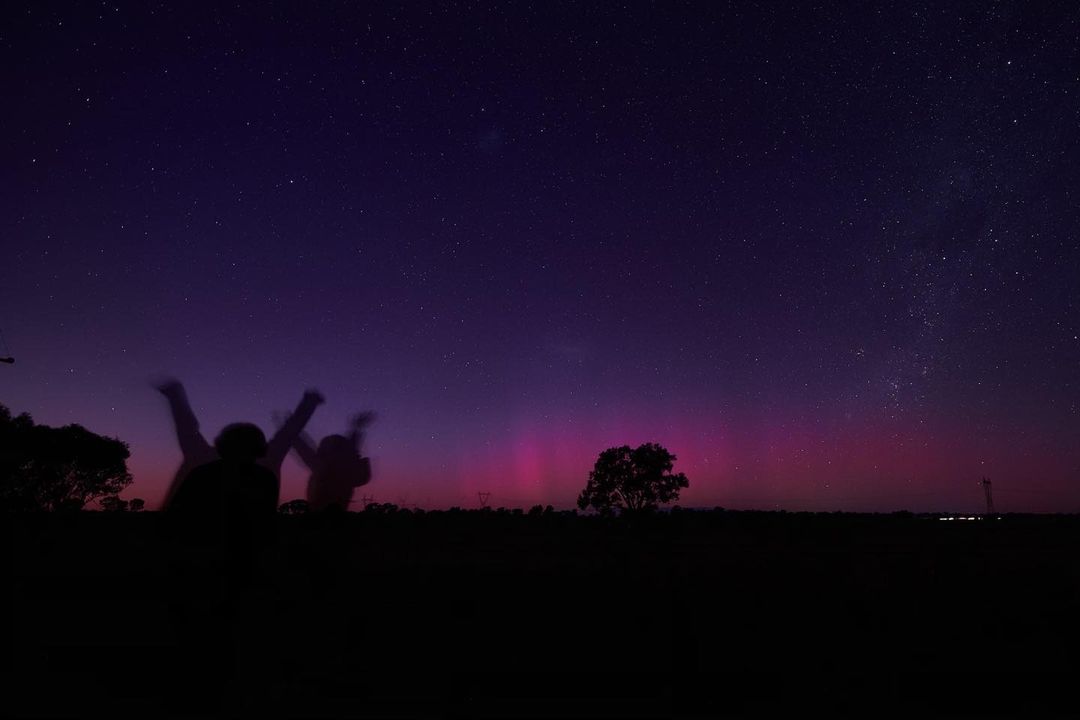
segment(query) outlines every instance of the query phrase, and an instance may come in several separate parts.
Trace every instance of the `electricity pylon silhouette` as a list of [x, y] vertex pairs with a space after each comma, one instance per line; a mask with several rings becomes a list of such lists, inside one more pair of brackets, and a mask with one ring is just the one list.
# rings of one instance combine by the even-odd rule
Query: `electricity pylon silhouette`
[[992, 486], [989, 478], [983, 477], [981, 483], [984, 491], [986, 506], [986, 512], [989, 516], [995, 514], [995, 511], [992, 496]]
[[491, 493], [482, 491], [477, 493], [480, 502], [481, 508], [487, 508]]

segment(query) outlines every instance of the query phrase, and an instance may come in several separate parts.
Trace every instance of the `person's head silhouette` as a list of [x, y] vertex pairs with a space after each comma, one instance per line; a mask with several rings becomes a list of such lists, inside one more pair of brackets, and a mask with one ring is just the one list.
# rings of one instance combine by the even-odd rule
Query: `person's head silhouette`
[[267, 441], [264, 434], [256, 425], [249, 423], [234, 423], [225, 427], [217, 437], [214, 445], [221, 459], [232, 462], [245, 463], [252, 463], [266, 455], [267, 451]]
[[337, 464], [354, 461], [359, 457], [355, 444], [351, 439], [339, 434], [333, 434], [323, 438], [318, 445], [317, 452], [319, 459], [325, 463]]

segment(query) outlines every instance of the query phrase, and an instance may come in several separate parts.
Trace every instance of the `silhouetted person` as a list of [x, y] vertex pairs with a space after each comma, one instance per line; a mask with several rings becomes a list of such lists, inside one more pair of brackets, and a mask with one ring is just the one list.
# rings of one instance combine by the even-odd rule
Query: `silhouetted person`
[[257, 426], [246, 423], [235, 423], [226, 427], [214, 442], [219, 458], [196, 468], [184, 479], [168, 507], [179, 540], [200, 547], [209, 547], [224, 554], [220, 559], [226, 562], [225, 571], [233, 578], [246, 578], [249, 574], [255, 553], [269, 542], [277, 506], [277, 480], [272, 472], [258, 463], [267, 453], [268, 445], [264, 435]]
[[342, 666], [355, 651], [349, 648], [344, 630], [353, 622], [357, 612], [355, 579], [348, 556], [355, 551], [355, 536], [345, 514], [356, 487], [367, 484], [371, 478], [370, 460], [361, 454], [365, 428], [374, 420], [371, 412], [357, 415], [351, 419], [349, 433], [328, 435], [317, 444], [307, 435], [301, 432], [293, 448], [311, 472], [307, 486], [307, 501], [309, 510], [321, 513], [319, 522], [307, 524], [302, 546], [297, 548], [305, 582], [300, 583], [312, 596], [314, 612], [309, 612], [304, 619], [308, 646], [300, 653], [322, 658], [329, 667]]
[[271, 514], [276, 510], [275, 495], [275, 480], [272, 472], [258, 463], [268, 453], [268, 444], [262, 431], [255, 425], [248, 423], [233, 423], [224, 428], [214, 443], [218, 458], [191, 471], [177, 490], [169, 509], [178, 512], [202, 512], [212, 509], [216, 512], [253, 514]]
[[233, 688], [240, 668], [234, 663], [238, 640], [253, 609], [249, 607], [258, 561], [272, 545], [277, 504], [277, 479], [271, 471], [258, 463], [265, 458], [269, 446], [260, 428], [248, 423], [234, 423], [223, 429], [214, 446], [220, 458], [195, 468], [183, 480], [167, 510], [173, 542], [174, 601], [180, 642], [184, 651], [182, 664], [187, 692], [202, 695], [201, 703]]
[[[183, 459], [167, 493], [164, 507], [169, 508], [184, 478], [195, 468], [215, 460], [218, 455], [201, 433], [198, 421], [192, 409], [182, 384], [174, 378], [157, 383], [156, 387], [168, 401]], [[286, 423], [282, 425], [267, 443], [265, 454], [258, 463], [272, 472], [275, 479], [275, 500], [280, 489], [280, 478], [281, 466], [290, 449], [318, 406], [324, 402], [323, 396], [315, 390], [308, 390]]]
[[348, 510], [355, 489], [370, 482], [371, 476], [370, 459], [362, 456], [361, 452], [365, 429], [374, 419], [374, 413], [367, 412], [356, 415], [351, 422], [351, 429], [348, 435], [335, 434], [324, 437], [316, 446], [311, 437], [304, 433], [299, 433], [292, 447], [311, 472], [306, 492], [309, 509], [313, 511], [328, 510]]

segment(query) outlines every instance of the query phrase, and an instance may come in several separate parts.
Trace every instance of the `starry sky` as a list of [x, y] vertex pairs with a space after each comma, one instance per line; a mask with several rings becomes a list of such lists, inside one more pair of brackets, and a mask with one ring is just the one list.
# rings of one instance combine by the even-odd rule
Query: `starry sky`
[[[371, 408], [380, 414], [367, 440], [376, 478], [365, 490], [378, 501], [425, 507], [477, 506], [480, 490], [497, 506], [572, 505], [599, 451], [614, 445], [661, 442], [692, 481], [681, 505], [794, 510], [974, 510], [982, 506], [981, 476], [992, 478], [998, 510], [1080, 512], [1080, 50], [1080, 12], [1073, 3], [465, 3], [233, 3], [216, 7], [148, 2], [10, 3], [0, 10], [0, 145], [0, 330], [16, 365], [0, 367], [0, 402], [52, 425], [74, 422], [130, 442], [135, 483], [124, 495], [158, 503], [180, 459], [164, 404], [149, 382], [164, 374], [183, 380], [208, 437], [232, 420], [269, 421], [314, 386], [329, 398], [309, 426], [315, 436], [342, 430], [350, 413]], [[281, 499], [302, 496], [306, 472], [289, 459]]]

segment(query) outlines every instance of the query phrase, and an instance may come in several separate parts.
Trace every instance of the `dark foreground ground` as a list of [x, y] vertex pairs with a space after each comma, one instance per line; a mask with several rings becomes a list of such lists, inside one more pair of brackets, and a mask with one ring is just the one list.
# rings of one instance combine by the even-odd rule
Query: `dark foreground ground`
[[187, 572], [163, 538], [163, 516], [150, 513], [6, 517], [9, 611], [5, 714], [54, 716], [106, 712], [114, 716], [200, 715], [214, 711], [303, 716], [472, 717], [564, 716], [651, 717], [781, 712], [809, 716], [814, 709], [866, 716], [1072, 715], [1080, 705], [1080, 562], [1080, 517], [1012, 517], [965, 522], [897, 516], [684, 512], [633, 521], [492, 512], [279, 517], [276, 543], [253, 580], [230, 591], [229, 577]]

